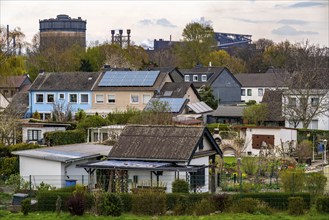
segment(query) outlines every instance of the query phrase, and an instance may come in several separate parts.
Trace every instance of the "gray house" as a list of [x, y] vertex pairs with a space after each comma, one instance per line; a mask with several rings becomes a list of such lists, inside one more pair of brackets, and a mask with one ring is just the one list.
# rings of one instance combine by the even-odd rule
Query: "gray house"
[[209, 86], [212, 88], [215, 98], [220, 100], [220, 104], [224, 105], [240, 103], [241, 101], [241, 84], [227, 68], [223, 67], [196, 67], [192, 69], [184, 69], [180, 70], [184, 76], [184, 82], [192, 82], [195, 87], [199, 90], [205, 86]]

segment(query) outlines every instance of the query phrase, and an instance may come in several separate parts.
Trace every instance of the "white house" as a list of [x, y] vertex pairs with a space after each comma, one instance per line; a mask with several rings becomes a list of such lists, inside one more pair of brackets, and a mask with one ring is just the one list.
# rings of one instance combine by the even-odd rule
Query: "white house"
[[247, 102], [251, 100], [255, 100], [257, 103], [261, 103], [266, 89], [273, 90], [286, 88], [286, 85], [284, 81], [285, 75], [282, 73], [244, 73], [242, 74], [236, 74], [235, 76], [237, 80], [241, 83], [241, 101], [243, 102]]
[[7, 98], [0, 92], [0, 112], [4, 111], [4, 110], [9, 104], [9, 102]]
[[105, 170], [111, 176], [113, 181], [109, 186], [116, 186], [106, 190], [114, 192], [129, 192], [132, 188], [156, 186], [165, 187], [167, 192], [172, 192], [172, 182], [176, 179], [183, 179], [189, 182], [192, 191], [201, 192], [216, 191], [216, 186], [215, 175], [209, 175], [210, 164], [215, 163], [215, 155], [222, 156], [222, 152], [207, 128], [200, 126], [182, 126], [138, 125], [127, 125], [123, 130], [118, 141], [113, 147], [108, 156], [108, 160], [82, 164], [77, 166], [94, 172], [95, 169]]
[[65, 187], [68, 181], [74, 180], [76, 184], [80, 184], [87, 185], [92, 182], [90, 178], [95, 178], [88, 175], [87, 170], [76, 168], [77, 163], [84, 163], [97, 160], [107, 155], [111, 148], [111, 146], [91, 144], [73, 144], [71, 145], [67, 145], [61, 146], [40, 148], [36, 149], [12, 152], [12, 154], [19, 156], [19, 165], [20, 175], [27, 181], [31, 181], [34, 187], [38, 186], [42, 182], [49, 184], [58, 188]]
[[239, 128], [240, 137], [245, 139], [245, 148], [244, 152], [248, 155], [259, 155], [261, 148], [275, 146], [279, 146], [283, 143], [286, 148], [288, 143], [292, 141], [295, 146], [297, 143], [297, 130], [292, 128], [276, 127], [263, 127], [245, 126], [237, 127], [235, 128]]
[[94, 142], [103, 143], [104, 141], [111, 140], [117, 140], [125, 126], [126, 125], [111, 125], [107, 126], [97, 127], [87, 129], [87, 142], [96, 143]]

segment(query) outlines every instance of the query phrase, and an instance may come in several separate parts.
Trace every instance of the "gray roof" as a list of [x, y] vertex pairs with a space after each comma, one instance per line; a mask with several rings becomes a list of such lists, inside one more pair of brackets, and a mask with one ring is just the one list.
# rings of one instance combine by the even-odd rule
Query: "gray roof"
[[5, 110], [5, 112], [11, 113], [15, 113], [19, 118], [23, 117], [28, 109], [29, 103], [29, 94], [26, 92], [18, 92], [13, 96], [12, 100], [9, 104]]
[[110, 151], [112, 146], [103, 145], [97, 144], [89, 144], [83, 143], [81, 144], [64, 145], [62, 146], [48, 147], [29, 150], [20, 151], [16, 151], [12, 152], [12, 154], [21, 156], [41, 159], [55, 161], [64, 162], [77, 161], [86, 159], [91, 158], [95, 158], [99, 156], [103, 156], [107, 155]]
[[240, 74], [236, 74], [235, 76], [237, 80], [241, 83], [242, 87], [284, 87], [286, 86], [285, 79], [284, 81], [286, 75], [283, 73], [244, 73]]
[[191, 87], [194, 92], [199, 99], [201, 99], [200, 95], [199, 94], [192, 83], [190, 82], [166, 82], [158, 94], [155, 94], [154, 98], [166, 98], [164, 97], [171, 98], [184, 98], [189, 88]]
[[195, 103], [191, 103], [187, 104], [189, 108], [197, 114], [210, 112], [214, 110], [205, 103], [203, 102], [197, 102]]
[[150, 110], [152, 110], [152, 107], [153, 103], [158, 101], [164, 103], [166, 103], [170, 109], [169, 110], [168, 112], [173, 113], [182, 113], [184, 109], [189, 101], [188, 99], [184, 98], [151, 98], [144, 109], [145, 111]]
[[244, 110], [245, 106], [226, 106], [220, 105], [215, 111], [210, 114], [210, 115], [214, 116], [223, 117], [242, 117], [243, 115], [243, 108]]
[[125, 127], [121, 134], [117, 143], [113, 147], [113, 148], [109, 154], [109, 159], [130, 160], [159, 161], [165, 161], [170, 162], [175, 161], [180, 162], [188, 162], [191, 158], [195, 150], [204, 134], [208, 134], [209, 139], [217, 151], [217, 154], [221, 152], [217, 144], [210, 140], [213, 140], [207, 128], [199, 126], [179, 126], [149, 125], [145, 126], [141, 125], [130, 125]]
[[29, 90], [32, 91], [86, 91], [91, 90], [95, 82], [101, 73], [97, 72], [61, 72], [57, 73], [54, 72], [50, 73], [40, 73], [31, 86]]

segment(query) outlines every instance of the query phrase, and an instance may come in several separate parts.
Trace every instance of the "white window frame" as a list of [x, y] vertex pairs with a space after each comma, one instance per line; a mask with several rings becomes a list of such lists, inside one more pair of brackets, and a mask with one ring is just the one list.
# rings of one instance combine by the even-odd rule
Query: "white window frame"
[[207, 80], [207, 75], [202, 75], [202, 80], [201, 78], [202, 82], [206, 82]]
[[246, 96], [246, 89], [241, 89], [241, 96]]
[[[60, 100], [65, 100], [65, 93], [59, 93], [58, 98]], [[61, 95], [63, 95], [63, 98], [61, 98]]]
[[[89, 94], [87, 93], [82, 93], [79, 95], [80, 101], [80, 103], [83, 104], [88, 104], [89, 102]], [[87, 96], [87, 102], [82, 101], [82, 96], [85, 95]]]
[[[139, 104], [139, 94], [130, 94], [130, 104]], [[133, 96], [137, 96], [137, 102], [133, 102], [133, 98], [132, 100]]]
[[[104, 95], [102, 94], [96, 94], [95, 97], [95, 102], [96, 104], [100, 104], [104, 103]], [[102, 97], [102, 100], [98, 100], [97, 96], [98, 97]]]
[[[55, 101], [55, 94], [53, 93], [47, 93], [46, 96], [46, 103], [54, 103]], [[53, 95], [53, 102], [49, 102], [48, 99], [48, 95]]]
[[[252, 89], [247, 89], [247, 96], [248, 96], [252, 96]], [[249, 91], [250, 91], [250, 95], [249, 95]]]
[[198, 80], [198, 75], [193, 75], [193, 82], [197, 82]]
[[264, 89], [262, 88], [258, 88], [258, 96], [263, 96], [264, 94]]
[[[110, 104], [115, 104], [116, 102], [116, 95], [114, 94], [108, 94], [107, 97], [107, 103]], [[114, 97], [111, 99], [115, 101], [113, 102], [109, 102], [110, 98], [110, 96]]]
[[[147, 104], [150, 100], [151, 99], [151, 95], [149, 94], [143, 94], [143, 104]], [[147, 97], [149, 98], [146, 98]]]
[[190, 80], [190, 75], [185, 75], [184, 77], [184, 81], [187, 82], [191, 81]]
[[[69, 93], [68, 96], [68, 101], [69, 103], [73, 103], [77, 104], [78, 102], [78, 94], [76, 93]], [[72, 102], [71, 99], [71, 95], [76, 95], [76, 102]]]
[[[45, 99], [45, 97], [44, 93], [36, 93], [35, 96], [35, 103], [39, 104], [44, 103]], [[38, 102], [37, 97], [38, 95], [42, 95], [42, 102]]]

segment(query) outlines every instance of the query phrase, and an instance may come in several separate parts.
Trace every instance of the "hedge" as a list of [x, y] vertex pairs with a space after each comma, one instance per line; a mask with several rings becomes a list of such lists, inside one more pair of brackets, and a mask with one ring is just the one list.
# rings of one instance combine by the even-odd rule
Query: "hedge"
[[318, 197], [316, 201], [316, 208], [318, 212], [329, 213], [329, 196], [320, 196], [322, 197]]
[[38, 206], [38, 210], [41, 211], [56, 211], [56, 202], [58, 198], [59, 195], [60, 197], [62, 202], [61, 205], [61, 210], [66, 211], [68, 211], [67, 203], [68, 199], [72, 196], [72, 192], [63, 192], [55, 190], [53, 191], [39, 191], [37, 194]]
[[60, 145], [73, 144], [77, 143], [81, 143], [85, 142], [85, 134], [83, 131], [79, 130], [69, 130], [67, 131], [60, 131], [46, 132], [44, 135], [46, 143], [49, 143], [50, 146]]
[[230, 127], [230, 125], [228, 124], [222, 124], [215, 123], [211, 124], [207, 124], [206, 127], [208, 128], [211, 133], [213, 133], [215, 128], [219, 128], [220, 131], [228, 131]]
[[311, 198], [309, 193], [296, 193], [292, 194], [292, 193], [271, 192], [265, 192], [267, 193], [247, 193], [243, 194], [235, 195], [233, 199], [235, 200], [241, 198], [253, 198], [261, 200], [269, 204], [270, 207], [273, 208], [281, 210], [287, 210], [288, 206], [288, 198], [291, 197], [302, 197], [304, 201], [305, 205], [305, 208], [309, 209], [310, 207]]
[[174, 210], [177, 205], [185, 201], [188, 204], [181, 204], [179, 205], [184, 205], [188, 207], [191, 207], [198, 202], [202, 202], [200, 201], [205, 198], [209, 198], [211, 195], [212, 194], [204, 193], [193, 193], [189, 194], [183, 193], [168, 193], [167, 196], [166, 205], [168, 210]]

